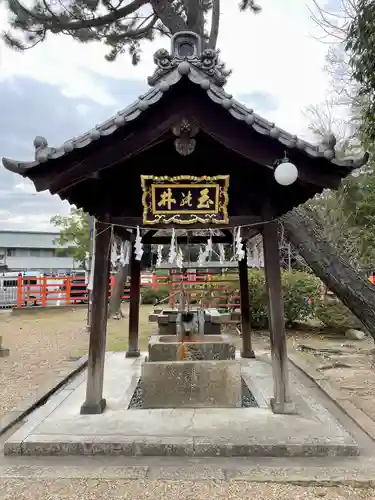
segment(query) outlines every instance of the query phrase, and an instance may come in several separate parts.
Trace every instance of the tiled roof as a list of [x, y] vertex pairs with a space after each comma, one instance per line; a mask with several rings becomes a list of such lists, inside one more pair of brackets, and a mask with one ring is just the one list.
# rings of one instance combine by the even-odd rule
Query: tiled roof
[[[213, 73], [212, 67], [208, 69], [201, 65], [204, 60], [204, 52], [200, 57], [189, 60], [179, 60], [170, 56], [167, 60], [168, 66], [164, 69], [160, 64], [153, 77], [149, 78], [149, 83], [156, 85], [127, 108], [119, 111], [116, 115], [82, 135], [66, 141], [63, 145], [57, 148], [49, 147], [47, 140], [39, 135], [34, 139], [35, 155], [34, 161], [24, 162], [3, 158], [3, 164], [6, 169], [25, 176], [29, 169], [47, 161], [59, 158], [76, 149], [84, 148], [91, 143], [111, 134], [128, 123], [136, 119], [151, 106], [157, 103], [176, 83], [185, 78], [204, 89], [210, 99], [228, 111], [233, 117], [244, 122], [256, 132], [279, 142], [287, 148], [299, 150], [313, 158], [324, 158], [337, 166], [346, 168], [350, 170], [360, 167], [367, 162], [368, 154], [342, 159], [336, 158], [335, 151], [336, 140], [333, 135], [328, 136], [318, 145], [314, 145], [286, 132], [234, 99], [221, 87], [226, 80], [218, 78], [218, 73], [221, 68], [216, 66]], [[163, 56], [166, 61], [163, 48], [159, 53]], [[155, 54], [155, 63], [158, 58]]]

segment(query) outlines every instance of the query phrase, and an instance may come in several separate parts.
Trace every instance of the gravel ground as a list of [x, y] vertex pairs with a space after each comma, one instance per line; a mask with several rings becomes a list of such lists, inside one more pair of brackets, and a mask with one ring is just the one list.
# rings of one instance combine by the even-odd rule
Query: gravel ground
[[328, 338], [324, 336], [311, 336], [301, 343], [319, 349], [329, 348], [334, 351], [330, 353], [315, 351], [299, 351], [299, 354], [303, 356], [308, 361], [319, 368], [323, 368], [324, 375], [336, 385], [338, 386], [343, 393], [347, 395], [354, 404], [363, 411], [371, 418], [375, 421], [375, 407], [374, 403], [375, 391], [375, 379], [374, 375], [375, 359], [373, 354], [374, 342], [370, 337], [362, 341], [353, 341], [343, 338]]
[[3, 346], [10, 349], [10, 357], [0, 358], [0, 416], [14, 409], [26, 398], [35, 392], [54, 377], [58, 377], [61, 372], [67, 370], [73, 360], [68, 360], [73, 349], [85, 348], [88, 342], [88, 336], [85, 329], [85, 310], [79, 309], [75, 311], [52, 313], [36, 313], [23, 316], [14, 316], [4, 313], [0, 315], [0, 334], [3, 338]]
[[[226, 482], [218, 481], [160, 481], [85, 479], [56, 479], [44, 480], [18, 477], [11, 479], [0, 478], [0, 499], [65, 500], [105, 499], [160, 500], [209, 500], [224, 499], [243, 500], [248, 497], [254, 500], [311, 500], [321, 498], [329, 500], [366, 500], [375, 499], [375, 489], [343, 487], [313, 487], [266, 483], [260, 484], [241, 481]], [[54, 376], [58, 377], [61, 371], [68, 370], [70, 353], [86, 349], [88, 336], [85, 330], [85, 310], [55, 314], [38, 314], [16, 317], [5, 314], [0, 315], [0, 334], [3, 338], [3, 345], [11, 350], [9, 358], [0, 358], [0, 416], [16, 407], [26, 398], [36, 391]], [[258, 339], [253, 343], [258, 347], [268, 344], [268, 339]]]
[[61, 500], [66, 499], [73, 500], [120, 499], [143, 500], [147, 499], [154, 500], [242, 500], [250, 498], [254, 500], [310, 500], [322, 498], [329, 500], [369, 500], [375, 498], [375, 490], [363, 488], [339, 487], [307, 487], [281, 484], [261, 483], [251, 483], [240, 481], [231, 482], [213, 481], [140, 481], [118, 480], [102, 480], [98, 479], [82, 480], [73, 479], [39, 480], [6, 479], [0, 481], [0, 498], [6, 500], [22, 499], [43, 500]]

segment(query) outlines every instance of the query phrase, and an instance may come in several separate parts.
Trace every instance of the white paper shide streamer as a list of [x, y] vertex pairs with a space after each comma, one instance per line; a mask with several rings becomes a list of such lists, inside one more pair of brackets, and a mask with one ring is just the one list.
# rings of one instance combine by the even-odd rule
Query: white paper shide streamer
[[121, 266], [124, 267], [129, 264], [130, 260], [130, 249], [129, 244], [125, 241], [126, 242], [122, 242], [121, 247], [120, 255], [120, 259], [119, 261]]
[[225, 253], [225, 249], [223, 244], [219, 244], [219, 255], [220, 263], [222, 264], [224, 263], [226, 258]]
[[251, 268], [255, 267], [255, 260], [254, 256], [253, 245], [251, 245], [250, 241], [248, 241], [246, 247], [247, 265], [247, 267]]
[[160, 267], [162, 264], [162, 257], [163, 245], [158, 245], [157, 248], [157, 256], [156, 267]]
[[88, 290], [91, 291], [93, 290], [94, 275], [95, 257], [95, 244], [94, 246], [91, 258], [91, 264], [89, 276], [89, 279], [87, 287]]
[[243, 260], [245, 256], [245, 252], [243, 243], [241, 235], [241, 229], [239, 226], [236, 231], [235, 244], [235, 256], [238, 261], [242, 261]]
[[115, 239], [112, 234], [112, 238], [111, 257], [111, 261], [112, 269], [114, 269], [116, 267], [118, 259], [117, 248], [117, 243], [116, 239]]
[[200, 249], [198, 260], [198, 262], [199, 266], [203, 266], [203, 264], [209, 260], [210, 260], [212, 253], [213, 249], [212, 234], [208, 239], [204, 250]]
[[181, 270], [183, 266], [183, 254], [181, 248], [178, 248], [178, 250], [176, 260], [176, 264]]
[[201, 266], [204, 264], [205, 260], [204, 252], [201, 246], [199, 249], [198, 261], [198, 265]]
[[175, 229], [173, 227], [172, 232], [170, 246], [168, 261], [170, 264], [174, 264], [176, 260], [177, 256], [177, 249], [175, 233]]
[[134, 244], [135, 258], [135, 260], [140, 261], [144, 252], [143, 249], [143, 247], [142, 238], [141, 238], [139, 226], [137, 226], [136, 237]]

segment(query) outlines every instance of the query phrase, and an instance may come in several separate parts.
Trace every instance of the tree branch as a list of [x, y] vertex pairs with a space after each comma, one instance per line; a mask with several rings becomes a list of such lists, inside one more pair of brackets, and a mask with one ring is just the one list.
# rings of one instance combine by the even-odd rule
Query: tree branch
[[211, 29], [208, 43], [208, 47], [215, 50], [216, 46], [218, 37], [219, 30], [220, 16], [220, 0], [213, 0], [212, 11]]
[[201, 0], [189, 0], [185, 2], [187, 15], [187, 23], [188, 29], [197, 33], [200, 34], [203, 32], [203, 10], [201, 4]]
[[146, 3], [150, 3], [154, 11], [154, 12], [164, 25], [169, 29], [172, 34], [182, 31], [187, 30], [188, 28], [187, 24], [181, 16], [177, 13], [175, 8], [170, 4], [169, 0], [150, 0]]
[[151, 20], [146, 25], [142, 27], [140, 26], [136, 29], [132, 30], [128, 30], [123, 33], [114, 34], [110, 35], [107, 35], [107, 38], [113, 40], [120, 40], [125, 38], [138, 39], [143, 37], [147, 35], [157, 22], [158, 18], [154, 13]]
[[16, 15], [20, 12], [30, 17], [37, 22], [44, 25], [47, 30], [52, 28], [59, 31], [66, 30], [72, 31], [86, 28], [101, 27], [116, 21], [133, 13], [143, 6], [149, 3], [149, 0], [133, 0], [130, 4], [108, 14], [91, 19], [86, 19], [70, 21], [62, 21], [57, 15], [47, 16], [29, 10], [17, 0], [9, 0], [9, 5], [11, 9]]

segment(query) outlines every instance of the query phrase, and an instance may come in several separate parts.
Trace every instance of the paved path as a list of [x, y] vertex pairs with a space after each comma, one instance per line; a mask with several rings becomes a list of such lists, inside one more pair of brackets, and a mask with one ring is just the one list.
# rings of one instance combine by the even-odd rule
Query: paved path
[[[375, 452], [373, 441], [310, 381], [306, 380], [296, 369], [291, 368], [292, 378], [296, 377], [309, 388], [309, 392], [319, 404], [323, 405], [354, 438], [360, 446], [362, 456], [348, 458], [332, 457], [310, 458], [223, 458], [154, 457], [70, 456], [52, 457], [0, 456], [0, 498], [9, 499], [68, 499], [73, 500], [117, 498], [164, 500], [188, 499], [194, 500], [231, 498], [235, 499], [290, 500], [326, 498], [332, 500], [364, 500], [375, 498]], [[9, 433], [1, 438], [0, 447], [8, 437]]]
[[50, 455], [73, 454], [130, 455], [219, 456], [295, 456], [358, 455], [358, 445], [346, 429], [319, 400], [319, 390], [314, 392], [313, 384], [302, 380], [296, 369], [291, 371], [291, 379], [294, 398], [298, 411], [298, 415], [275, 415], [267, 405], [273, 394], [271, 362], [268, 354], [253, 359], [241, 359], [241, 373], [245, 381], [249, 383], [256, 399], [263, 401], [260, 408], [127, 409], [140, 375], [142, 359], [124, 359], [124, 353], [107, 353], [104, 383], [104, 392], [108, 405], [103, 415], [79, 415], [79, 409], [85, 397], [85, 372], [50, 398], [45, 405], [31, 415], [24, 427], [14, 434], [6, 444], [6, 454]]

